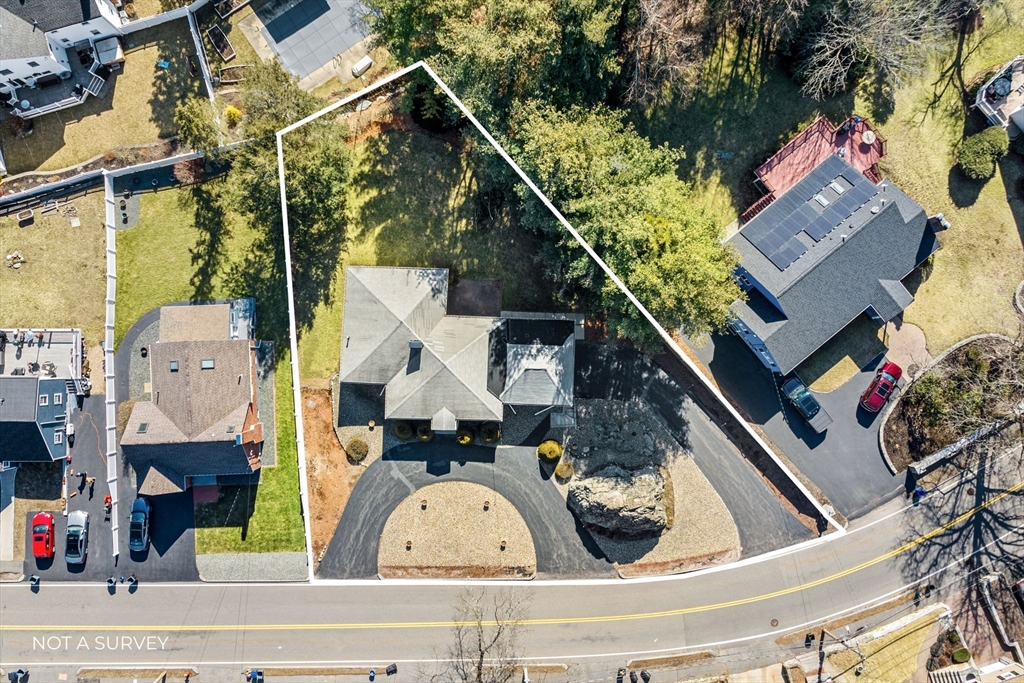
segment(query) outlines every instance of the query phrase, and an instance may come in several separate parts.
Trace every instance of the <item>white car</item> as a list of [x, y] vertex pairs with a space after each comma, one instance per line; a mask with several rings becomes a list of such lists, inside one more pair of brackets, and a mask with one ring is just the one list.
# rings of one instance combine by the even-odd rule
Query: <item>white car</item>
[[65, 561], [69, 564], [85, 564], [88, 548], [89, 515], [86, 511], [77, 510], [69, 513], [66, 535]]

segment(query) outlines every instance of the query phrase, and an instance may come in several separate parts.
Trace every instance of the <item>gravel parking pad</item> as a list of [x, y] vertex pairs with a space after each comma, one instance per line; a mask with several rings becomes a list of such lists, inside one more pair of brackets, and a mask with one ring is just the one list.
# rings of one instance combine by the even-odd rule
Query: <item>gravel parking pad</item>
[[451, 481], [431, 485], [418, 490], [399, 504], [389, 518], [381, 536], [378, 554], [378, 571], [383, 578], [527, 578], [536, 572], [536, 555], [531, 534], [523, 518], [510, 502], [490, 488], [473, 483]]

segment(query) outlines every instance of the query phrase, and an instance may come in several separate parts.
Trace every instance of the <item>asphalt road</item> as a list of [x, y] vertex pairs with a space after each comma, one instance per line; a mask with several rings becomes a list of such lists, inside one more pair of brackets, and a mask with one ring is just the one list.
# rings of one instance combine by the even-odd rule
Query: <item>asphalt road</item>
[[834, 420], [824, 435], [815, 434], [802, 418], [776, 390], [773, 376], [736, 335], [714, 335], [705, 346], [692, 350], [710, 370], [716, 382], [750, 420], [761, 428], [798, 468], [822, 490], [836, 508], [849, 519], [858, 517], [902, 492], [905, 486], [905, 475], [892, 475], [878, 447], [879, 415], [866, 412], [858, 407], [859, 398], [885, 357], [880, 356], [834, 392], [813, 394]]
[[[974, 553], [974, 568], [1020, 553], [1023, 482], [1008, 459], [1009, 466], [964, 479], [945, 493], [932, 491], [920, 506], [897, 509], [903, 500], [896, 500], [846, 534], [776, 556], [698, 573], [649, 581], [517, 582], [503, 584], [530, 600], [522, 644], [529, 661], [625, 660], [633, 656], [726, 647], [728, 643], [803, 630], [811, 623], [862, 606], [925, 581], [937, 586], [937, 597], [964, 574], [964, 556]], [[370, 582], [324, 585], [141, 584], [133, 595], [119, 588], [111, 597], [103, 586], [44, 584], [35, 593], [25, 584], [5, 586], [0, 593], [0, 665], [39, 667], [144, 663], [161, 666], [265, 666], [430, 661], [449, 636], [451, 608], [464, 586], [451, 582]]]

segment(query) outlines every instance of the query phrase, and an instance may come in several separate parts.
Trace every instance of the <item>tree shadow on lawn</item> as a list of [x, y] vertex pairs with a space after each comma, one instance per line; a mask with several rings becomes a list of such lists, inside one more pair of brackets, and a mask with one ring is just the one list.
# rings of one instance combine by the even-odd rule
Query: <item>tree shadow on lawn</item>
[[[854, 95], [850, 92], [819, 102], [800, 94], [799, 86], [788, 76], [783, 68], [773, 65], [762, 51], [755, 33], [734, 38], [724, 31], [717, 47], [705, 65], [699, 90], [690, 97], [677, 94], [644, 112], [635, 112], [633, 118], [640, 133], [650, 138], [653, 144], [667, 143], [673, 147], [682, 147], [687, 156], [679, 165], [679, 176], [699, 188], [718, 183], [727, 191], [737, 212], [742, 212], [760, 197], [754, 186], [752, 170], [765, 161], [801, 129], [821, 113], [836, 121], [843, 120], [853, 112]], [[729, 158], [718, 159], [718, 151], [735, 155]]]
[[1024, 156], [1012, 152], [999, 162], [1000, 173], [1012, 215], [1023, 244], [1024, 242]]
[[[192, 96], [200, 96], [202, 84], [201, 74], [191, 75], [184, 55], [191, 54], [195, 64], [194, 47], [186, 20], [182, 19], [134, 34], [137, 46], [155, 43], [158, 47], [157, 58], [153, 64], [153, 85], [150, 99], [151, 119], [159, 129], [159, 138], [174, 136], [178, 130], [174, 120], [174, 111], [178, 104]], [[169, 62], [168, 69], [160, 68], [159, 62]]]
[[518, 310], [550, 310], [553, 287], [534, 257], [540, 248], [534, 238], [519, 228], [507, 207], [482, 206], [489, 200], [479, 190], [473, 158], [456, 142], [414, 128], [410, 131], [390, 130], [367, 139], [353, 183], [356, 193], [367, 198], [358, 208], [355, 221], [356, 239], [374, 239], [376, 265], [398, 266], [445, 267], [452, 269], [454, 277], [498, 279], [501, 283], [504, 308]]
[[194, 208], [194, 224], [199, 232], [195, 247], [190, 247], [191, 261], [195, 271], [192, 276], [190, 283], [194, 290], [192, 297], [195, 300], [213, 299], [213, 279], [219, 272], [226, 254], [226, 240], [230, 238], [231, 231], [226, 219], [219, 192], [224, 183], [218, 180], [202, 184], [192, 185], [187, 194], [183, 191], [179, 196], [179, 201], [185, 209]]

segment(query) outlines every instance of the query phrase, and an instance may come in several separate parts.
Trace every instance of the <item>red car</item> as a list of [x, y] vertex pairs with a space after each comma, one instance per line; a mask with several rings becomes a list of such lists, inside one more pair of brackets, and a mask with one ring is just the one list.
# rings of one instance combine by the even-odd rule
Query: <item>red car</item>
[[866, 411], [877, 412], [884, 405], [892, 393], [902, 375], [902, 369], [894, 363], [886, 361], [878, 370], [873, 380], [861, 398], [860, 404]]
[[35, 558], [44, 559], [52, 559], [55, 553], [55, 538], [53, 517], [50, 513], [44, 512], [40, 512], [33, 517], [32, 524], [32, 544], [33, 554]]

